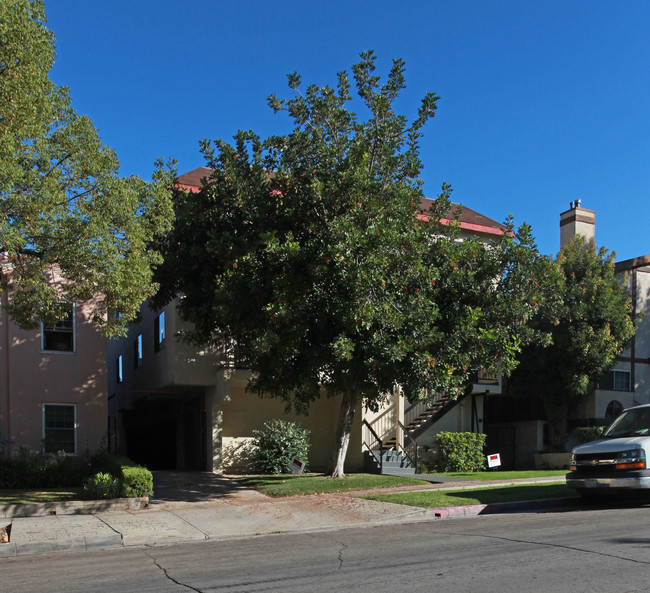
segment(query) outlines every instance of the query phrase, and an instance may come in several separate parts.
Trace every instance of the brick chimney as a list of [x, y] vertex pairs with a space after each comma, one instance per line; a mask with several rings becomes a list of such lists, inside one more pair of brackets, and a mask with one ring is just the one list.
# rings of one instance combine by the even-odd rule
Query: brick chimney
[[576, 235], [580, 235], [584, 237], [585, 241], [595, 238], [595, 211], [585, 209], [580, 206], [580, 200], [576, 200], [570, 203], [570, 209], [560, 214], [560, 235], [561, 247], [567, 245]]

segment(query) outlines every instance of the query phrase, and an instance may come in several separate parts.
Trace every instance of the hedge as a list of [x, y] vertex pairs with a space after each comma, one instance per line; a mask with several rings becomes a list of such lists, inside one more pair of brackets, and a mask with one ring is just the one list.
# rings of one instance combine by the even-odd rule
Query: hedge
[[97, 497], [103, 498], [124, 496], [128, 497], [151, 496], [153, 492], [153, 476], [149, 470], [136, 464], [126, 457], [100, 453], [87, 458], [19, 450], [18, 455], [10, 459], [0, 458], [0, 489], [41, 489], [71, 487], [83, 487], [85, 496], [89, 498]]
[[485, 469], [485, 463], [484, 450], [486, 435], [478, 433], [460, 433], [440, 432], [435, 438], [438, 454], [438, 471], [445, 472], [467, 472], [480, 471]]
[[122, 480], [122, 496], [127, 497], [134, 497], [149, 496], [153, 495], [153, 477], [150, 471], [146, 467], [130, 465], [131, 466], [122, 466], [123, 479]]

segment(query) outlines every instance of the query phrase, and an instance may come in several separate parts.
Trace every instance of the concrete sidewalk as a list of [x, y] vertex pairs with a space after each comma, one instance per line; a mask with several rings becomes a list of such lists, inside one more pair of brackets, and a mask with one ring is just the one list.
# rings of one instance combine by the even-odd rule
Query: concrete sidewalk
[[[445, 517], [531, 509], [557, 505], [559, 501], [536, 501], [532, 503], [514, 503], [507, 505], [477, 505], [444, 509], [425, 509], [362, 499], [351, 493], [309, 495], [274, 499], [241, 486], [222, 476], [204, 473], [193, 475], [167, 472], [161, 481], [150, 506], [142, 510], [101, 510], [92, 514], [60, 514], [44, 516], [14, 517], [11, 522], [9, 543], [0, 544], [0, 557], [86, 549], [145, 545], [152, 546], [207, 540], [218, 540], [276, 533], [340, 529], [344, 527], [366, 526], [436, 519]], [[423, 489], [450, 488], [451, 484], [423, 485]], [[471, 487], [467, 482], [452, 487]]]

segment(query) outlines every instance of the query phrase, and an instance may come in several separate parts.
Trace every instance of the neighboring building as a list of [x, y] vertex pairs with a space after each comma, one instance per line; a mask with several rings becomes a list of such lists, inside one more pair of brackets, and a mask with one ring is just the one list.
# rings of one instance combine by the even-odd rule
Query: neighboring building
[[612, 420], [625, 408], [635, 405], [650, 403], [650, 254], [640, 257], [615, 263], [616, 274], [627, 284], [632, 304], [632, 313], [635, 318], [641, 313], [641, 318], [636, 327], [636, 333], [628, 346], [617, 359], [612, 368], [597, 384], [592, 403], [582, 411], [584, 416], [594, 419], [594, 423], [607, 424]]
[[[546, 451], [549, 445], [546, 415], [542, 399], [538, 397], [530, 397], [520, 394], [510, 395], [506, 381], [503, 393], [486, 401], [485, 411], [488, 448], [492, 451], [500, 453], [504, 469], [524, 469], [541, 465], [536, 455]], [[577, 235], [583, 236], [586, 241], [595, 238], [595, 212], [581, 207], [578, 200], [570, 203], [570, 209], [560, 214], [560, 247], [565, 246]], [[590, 417], [593, 424], [593, 398], [587, 398], [583, 407], [579, 412], [580, 419], [572, 418], [573, 422], [590, 423]]]
[[[595, 386], [593, 392], [581, 402], [570, 418], [570, 423], [574, 426], [606, 425], [625, 408], [634, 405], [650, 403], [650, 298], [650, 255], [615, 263], [615, 270], [621, 281], [627, 283], [632, 305], [632, 315], [642, 314], [636, 333], [628, 347], [617, 358], [612, 368]], [[509, 395], [506, 388], [503, 395], [486, 400], [485, 414], [488, 437], [492, 450], [500, 451], [514, 468], [534, 467], [536, 463], [536, 453], [543, 453], [548, 447], [546, 420], [543, 403], [540, 399]], [[575, 236], [580, 235], [586, 240], [595, 239], [595, 212], [581, 207], [579, 200], [571, 203], [569, 210], [560, 213], [560, 246], [566, 246]]]
[[[632, 315], [636, 318], [641, 313], [641, 319], [637, 326], [636, 333], [627, 347], [617, 358], [615, 363], [608, 373], [598, 381], [592, 397], [587, 398], [577, 411], [573, 420], [581, 424], [596, 425], [609, 424], [623, 409], [634, 405], [650, 403], [650, 316], [650, 254], [640, 257], [615, 263], [615, 272], [622, 283], [626, 283], [632, 306]], [[582, 235], [586, 240], [595, 239], [595, 211], [580, 208], [580, 201], [572, 202], [570, 210], [561, 214], [561, 246], [567, 245], [575, 235]]]
[[107, 445], [107, 414], [106, 339], [96, 332], [91, 321], [92, 303], [70, 303], [68, 313], [53, 326], [44, 326], [32, 331], [21, 330], [8, 318], [7, 307], [7, 292], [1, 294], [0, 326], [0, 455], [9, 456], [19, 448], [51, 452], [63, 451], [70, 456], [96, 452]]

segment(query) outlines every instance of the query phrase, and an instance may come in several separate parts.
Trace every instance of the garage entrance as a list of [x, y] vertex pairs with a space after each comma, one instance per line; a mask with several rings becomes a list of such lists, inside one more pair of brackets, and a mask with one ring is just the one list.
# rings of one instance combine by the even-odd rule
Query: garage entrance
[[134, 461], [152, 470], [167, 470], [190, 471], [205, 470], [206, 464], [205, 402], [203, 395], [169, 395], [162, 393], [143, 395], [134, 400], [127, 409], [120, 410], [123, 430], [120, 448]]

